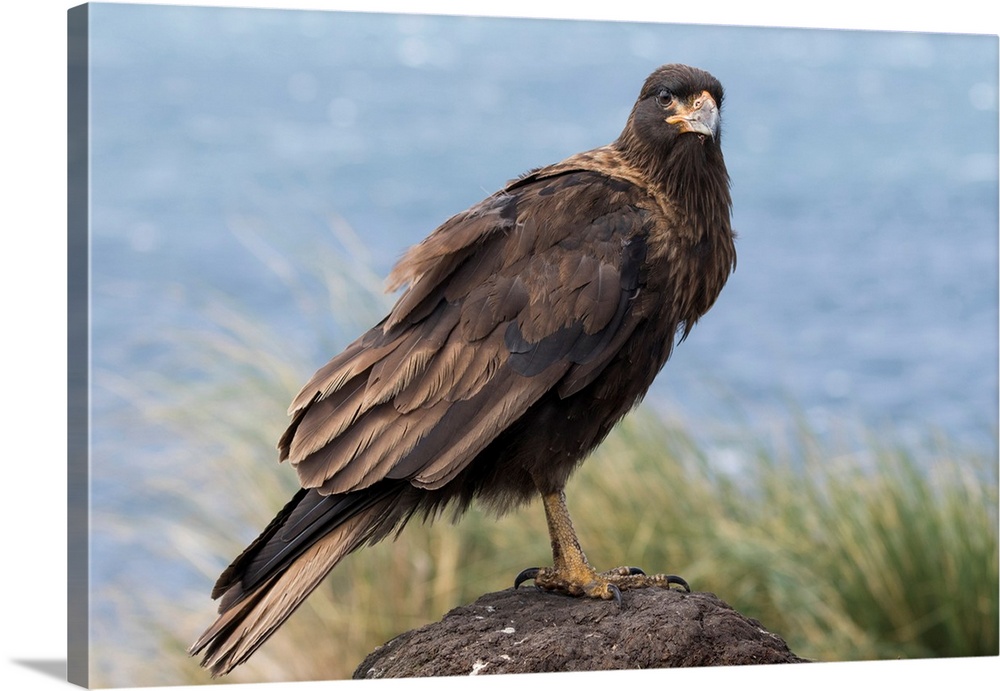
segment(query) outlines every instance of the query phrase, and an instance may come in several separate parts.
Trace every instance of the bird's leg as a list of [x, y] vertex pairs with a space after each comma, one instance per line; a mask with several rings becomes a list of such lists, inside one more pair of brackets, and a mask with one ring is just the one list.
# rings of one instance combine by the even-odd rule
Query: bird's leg
[[689, 591], [689, 585], [679, 576], [661, 574], [649, 576], [639, 568], [625, 566], [599, 573], [589, 564], [581, 548], [566, 505], [564, 491], [542, 493], [542, 497], [553, 553], [553, 567], [529, 568], [521, 572], [515, 580], [515, 588], [525, 581], [532, 579], [539, 588], [561, 592], [570, 595], [615, 600], [621, 603], [621, 590], [646, 587], [668, 587], [672, 584], [677, 584]]

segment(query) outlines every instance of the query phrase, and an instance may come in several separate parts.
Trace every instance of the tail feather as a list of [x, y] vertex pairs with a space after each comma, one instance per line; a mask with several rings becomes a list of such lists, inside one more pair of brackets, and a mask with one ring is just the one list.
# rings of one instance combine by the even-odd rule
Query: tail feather
[[223, 573], [213, 592], [213, 597], [221, 597], [219, 617], [188, 650], [191, 655], [205, 654], [200, 665], [209, 669], [214, 677], [226, 674], [251, 656], [295, 610], [342, 558], [365, 543], [380, 540], [410, 515], [415, 507], [402, 505], [407, 483], [379, 483], [368, 490], [339, 496], [323, 496], [314, 491], [300, 491], [263, 532]]

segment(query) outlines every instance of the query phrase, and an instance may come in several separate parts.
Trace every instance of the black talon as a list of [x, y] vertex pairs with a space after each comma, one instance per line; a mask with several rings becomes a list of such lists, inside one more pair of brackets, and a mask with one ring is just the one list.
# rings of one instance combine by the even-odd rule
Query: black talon
[[613, 598], [617, 604], [619, 610], [623, 609], [623, 604], [622, 595], [620, 590], [617, 585], [613, 584], [609, 584], [608, 587], [612, 594]]
[[517, 589], [523, 582], [534, 579], [540, 571], [540, 567], [530, 567], [523, 570], [515, 577], [514, 588]]
[[629, 575], [646, 575], [642, 569], [638, 567], [627, 567], [628, 569]]
[[678, 576], [674, 575], [667, 575], [666, 580], [667, 584], [677, 584], [682, 586], [687, 592], [691, 592], [691, 589], [686, 580]]

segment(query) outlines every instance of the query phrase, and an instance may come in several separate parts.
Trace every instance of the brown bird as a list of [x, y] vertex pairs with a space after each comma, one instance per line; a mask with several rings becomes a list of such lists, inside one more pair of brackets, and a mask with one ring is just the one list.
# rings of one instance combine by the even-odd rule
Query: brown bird
[[245, 661], [274, 632], [346, 554], [398, 532], [416, 512], [432, 518], [449, 504], [460, 514], [475, 500], [501, 514], [541, 494], [551, 538], [554, 566], [523, 570], [514, 585], [530, 579], [541, 589], [621, 601], [622, 589], [687, 583], [677, 576], [649, 576], [626, 566], [599, 574], [589, 565], [574, 532], [563, 494], [568, 477], [644, 394], [678, 342], [713, 304], [735, 265], [729, 180], [720, 146], [721, 84], [707, 72], [683, 65], [665, 65], [647, 77], [622, 134], [612, 143], [531, 171], [469, 209], [449, 219], [401, 259], [388, 278], [389, 289], [407, 287], [387, 317], [316, 372], [290, 405], [291, 424], [278, 443], [279, 455], [296, 469], [302, 487], [250, 546], [220, 575], [211, 597], [221, 599], [218, 619], [190, 649], [217, 676]]

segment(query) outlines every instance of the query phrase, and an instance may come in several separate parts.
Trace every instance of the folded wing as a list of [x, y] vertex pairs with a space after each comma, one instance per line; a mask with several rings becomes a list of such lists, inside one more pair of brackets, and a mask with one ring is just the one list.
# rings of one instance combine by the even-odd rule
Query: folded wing
[[302, 486], [330, 495], [361, 490], [383, 480], [405, 480], [420, 488], [435, 489], [447, 483], [544, 394], [554, 389], [563, 397], [579, 392], [601, 372], [638, 322], [629, 305], [642, 285], [647, 212], [622, 201], [632, 190], [628, 184], [609, 196], [606, 176], [587, 171], [572, 171], [520, 181], [451, 220], [405, 256], [390, 277], [390, 283], [409, 285], [389, 316], [316, 373], [290, 406], [293, 421], [278, 445], [282, 456], [296, 468]]

